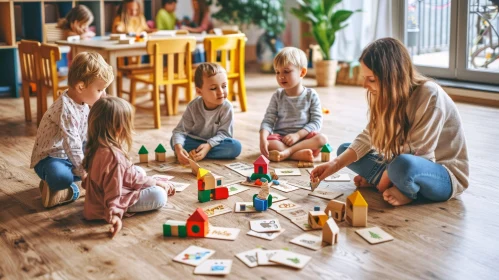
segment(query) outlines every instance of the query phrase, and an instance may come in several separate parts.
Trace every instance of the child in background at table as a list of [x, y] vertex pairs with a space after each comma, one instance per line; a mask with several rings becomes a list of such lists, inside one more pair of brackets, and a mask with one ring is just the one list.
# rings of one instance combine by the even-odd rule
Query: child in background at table
[[322, 125], [322, 109], [318, 94], [314, 89], [304, 87], [301, 82], [307, 71], [307, 59], [305, 54], [302, 50], [292, 47], [285, 47], [274, 57], [274, 66], [277, 82], [281, 86], [273, 95], [269, 104], [260, 128], [260, 152], [272, 161], [281, 161], [289, 158], [303, 161], [312, 162], [319, 153], [321, 147], [327, 143], [327, 137], [319, 132]]
[[77, 5], [67, 14], [65, 18], [61, 19], [58, 23], [58, 27], [62, 29], [64, 33], [65, 38], [72, 36], [79, 35], [81, 39], [88, 39], [93, 37], [96, 35], [93, 31], [89, 30], [89, 25], [93, 22], [94, 18], [92, 13], [86, 6], [82, 5]]
[[131, 33], [138, 34], [144, 31], [149, 32], [151, 31], [147, 25], [145, 15], [144, 17], [143, 2], [140, 0], [123, 0], [118, 10], [118, 14], [115, 18], [113, 24], [112, 33]]
[[85, 177], [86, 173], [82, 166], [83, 156], [84, 156], [83, 147], [87, 137], [87, 133], [89, 106], [93, 105], [101, 96], [105, 94], [105, 90], [114, 79], [112, 69], [99, 54], [83, 52], [75, 56], [68, 73], [68, 88], [50, 107], [43, 117], [37, 132], [36, 138], [31, 157], [31, 167], [41, 179], [39, 187], [43, 206], [47, 208], [78, 199], [80, 195], [79, 187], [75, 183]]
[[212, 159], [232, 159], [237, 157], [241, 152], [241, 143], [237, 140], [233, 138], [233, 111], [232, 104], [226, 100], [227, 96], [227, 83], [228, 85], [226, 70], [218, 64], [212, 63], [202, 63], [196, 69], [194, 79], [196, 91], [200, 96], [189, 103], [178, 125], [173, 131], [171, 142], [172, 149], [174, 150], [179, 162], [184, 165], [188, 164], [189, 152], [194, 151], [192, 157], [194, 161], [199, 161], [206, 157]]
[[177, 21], [175, 13], [176, 8], [177, 0], [164, 0], [162, 1], [163, 7], [158, 12], [156, 16], [156, 28], [160, 30], [175, 30], [176, 24], [177, 26]]
[[89, 114], [88, 141], [86, 147], [85, 158], [82, 165], [89, 175], [83, 180], [83, 186], [86, 190], [87, 194], [84, 205], [84, 217], [89, 220], [102, 219], [113, 225], [110, 230], [113, 237], [122, 229], [122, 218], [126, 212], [143, 212], [158, 209], [166, 205], [168, 196], [174, 195], [175, 191], [173, 184], [159, 181], [147, 176], [144, 170], [131, 162], [128, 153], [132, 145], [133, 123], [133, 110], [131, 105], [122, 98], [114, 97], [105, 97], [95, 103]]

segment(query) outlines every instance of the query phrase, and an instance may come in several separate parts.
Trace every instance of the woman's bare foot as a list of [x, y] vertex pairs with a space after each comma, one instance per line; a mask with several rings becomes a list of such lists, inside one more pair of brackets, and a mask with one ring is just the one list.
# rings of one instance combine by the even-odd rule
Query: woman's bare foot
[[294, 153], [290, 156], [291, 159], [299, 161], [313, 162], [314, 159], [313, 152], [311, 149], [303, 149], [305, 150], [300, 150]]
[[385, 201], [394, 206], [399, 206], [407, 204], [413, 201], [412, 200], [412, 199], [408, 197], [403, 194], [394, 186], [390, 188], [389, 188], [383, 192], [383, 197]]
[[364, 178], [359, 175], [358, 175], [354, 177], [354, 183], [356, 187], [371, 187], [372, 185]]

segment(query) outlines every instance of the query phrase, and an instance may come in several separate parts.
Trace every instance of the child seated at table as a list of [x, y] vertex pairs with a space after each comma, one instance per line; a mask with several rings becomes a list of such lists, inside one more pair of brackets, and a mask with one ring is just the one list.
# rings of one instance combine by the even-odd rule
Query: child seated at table
[[177, 20], [175, 12], [176, 8], [177, 0], [162, 0], [163, 8], [161, 8], [158, 12], [156, 16], [156, 28], [160, 30], [175, 30], [177, 24]]
[[143, 10], [143, 2], [140, 0], [123, 0], [118, 10], [118, 14], [115, 18], [113, 24], [112, 33], [129, 33], [138, 34], [144, 31], [149, 32], [151, 31], [146, 22]]
[[82, 5], [77, 5], [67, 14], [65, 18], [61, 19], [58, 23], [58, 27], [62, 29], [64, 33], [64, 38], [71, 36], [79, 35], [81, 39], [86, 39], [94, 37], [96, 34], [88, 28], [93, 21], [94, 17], [91, 11], [86, 6]]

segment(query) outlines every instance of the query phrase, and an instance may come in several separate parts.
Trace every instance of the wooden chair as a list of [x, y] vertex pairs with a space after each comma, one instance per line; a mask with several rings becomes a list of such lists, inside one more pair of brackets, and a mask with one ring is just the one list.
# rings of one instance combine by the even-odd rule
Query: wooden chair
[[32, 122], [30, 99], [30, 84], [35, 84], [37, 89], [37, 125], [40, 122], [43, 115], [47, 108], [46, 100], [41, 93], [39, 64], [40, 43], [35, 41], [23, 40], [18, 44], [22, 81], [22, 92], [24, 100], [25, 117], [25, 121]]
[[57, 23], [46, 23], [42, 26], [44, 26], [45, 36], [45, 42], [50, 43], [57, 42], [55, 41], [61, 40], [65, 40], [64, 31], [60, 28], [59, 28]]
[[[147, 53], [152, 57], [154, 71], [153, 74], [145, 75], [134, 75], [130, 76], [131, 82], [131, 103], [134, 104], [135, 92], [135, 86], [137, 82], [154, 85], [152, 94], [153, 100], [154, 122], [155, 128], [160, 128], [160, 106], [159, 102], [160, 86], [165, 86], [165, 102], [167, 115], [172, 115], [177, 114], [178, 106], [178, 97], [177, 90], [179, 86], [185, 87], [187, 92], [187, 96], [192, 96], [192, 54], [196, 45], [196, 38], [186, 36], [177, 38], [152, 39], [147, 42]], [[164, 54], [166, 57], [168, 67], [164, 69]]]
[[232, 29], [227, 29], [215, 28], [211, 30], [210, 29], [209, 34], [222, 35], [240, 34], [242, 33], [241, 31]]
[[[229, 82], [229, 88], [228, 99], [233, 100], [235, 82], [238, 82], [238, 91], [237, 91], [241, 109], [244, 113], [247, 109], [247, 105], [245, 81], [245, 72], [244, 68], [245, 62], [245, 48], [246, 36], [241, 33], [239, 34], [235, 34], [219, 36], [209, 36], [204, 39], [204, 46], [206, 54], [206, 58], [207, 62], [220, 63], [227, 71], [227, 75]], [[220, 61], [217, 58], [217, 53], [221, 52]]]
[[[125, 91], [123, 88], [123, 77], [129, 77], [133, 75], [152, 74], [153, 70], [153, 67], [151, 63], [143, 64], [141, 62], [141, 57], [130, 57], [128, 60], [128, 64], [125, 63], [125, 58], [121, 56], [118, 60], [118, 71], [116, 79], [117, 85], [117, 96], [122, 98], [122, 94], [125, 93], [129, 95], [129, 100], [131, 100], [130, 91]], [[189, 34], [188, 30], [178, 30], [174, 33], [177, 35], [187, 35]], [[144, 93], [151, 92], [147, 89], [143, 90], [135, 90], [135, 93]]]
[[66, 89], [69, 87], [66, 85], [61, 85], [59, 80], [62, 78], [63, 81], [66, 77], [60, 77], [57, 71], [57, 67], [56, 63], [61, 59], [61, 55], [59, 47], [57, 45], [49, 44], [42, 44], [40, 50], [40, 79], [41, 91], [43, 91], [43, 96], [45, 96], [49, 90], [52, 90], [53, 98], [54, 102], [59, 96], [61, 91]]

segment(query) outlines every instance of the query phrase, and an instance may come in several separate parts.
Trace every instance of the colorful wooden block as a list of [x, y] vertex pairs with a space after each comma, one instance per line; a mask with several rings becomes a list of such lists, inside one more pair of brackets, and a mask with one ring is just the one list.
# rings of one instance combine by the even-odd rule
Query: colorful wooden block
[[193, 214], [188, 218], [186, 223], [187, 231], [187, 236], [196, 237], [205, 237], [209, 232], [209, 228], [208, 217], [201, 208], [197, 208]]
[[166, 236], [171, 236], [186, 237], [187, 235], [186, 223], [187, 222], [183, 221], [167, 220], [163, 226], [163, 235]]
[[200, 190], [202, 191], [198, 191], [198, 201], [202, 203], [207, 202], [211, 200], [211, 196], [212, 194], [211, 190]]
[[228, 188], [226, 187], [219, 187], [212, 190], [212, 197], [214, 200], [227, 199], [229, 195], [228, 192]]
[[339, 201], [335, 200], [331, 200], [327, 205], [325, 209], [325, 211], [326, 215], [331, 216], [336, 222], [340, 222], [344, 220], [346, 209], [346, 203]]
[[309, 214], [308, 221], [310, 226], [314, 229], [322, 229], [324, 225], [327, 221], [328, 220], [328, 216], [322, 211], [310, 211]]
[[258, 211], [264, 211], [268, 209], [268, 202], [267, 200], [263, 200], [257, 197], [256, 193], [255, 196], [253, 198], [253, 204], [254, 208]]
[[367, 226], [368, 207], [367, 203], [359, 191], [356, 191], [347, 197], [346, 204], [346, 220], [351, 226], [358, 227], [363, 227]]

